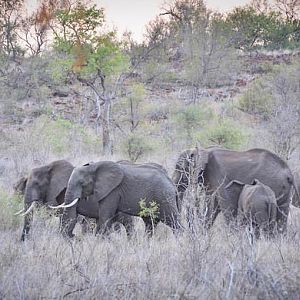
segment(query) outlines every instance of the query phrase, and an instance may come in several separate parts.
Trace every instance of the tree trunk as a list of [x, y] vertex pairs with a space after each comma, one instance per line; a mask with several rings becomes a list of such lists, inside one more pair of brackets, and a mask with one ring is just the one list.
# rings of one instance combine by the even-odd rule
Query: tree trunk
[[112, 140], [111, 141], [110, 130], [111, 124], [110, 124], [111, 104], [110, 100], [106, 100], [103, 106], [103, 110], [102, 111], [103, 115], [102, 122], [102, 136], [103, 154], [106, 155], [112, 155], [113, 153]]

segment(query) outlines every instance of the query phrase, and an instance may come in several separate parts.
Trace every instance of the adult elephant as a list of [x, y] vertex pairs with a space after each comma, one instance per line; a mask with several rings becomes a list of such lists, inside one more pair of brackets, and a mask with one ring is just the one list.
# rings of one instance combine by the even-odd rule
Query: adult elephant
[[153, 213], [156, 215], [154, 220], [148, 216], [142, 217], [146, 224], [146, 226], [151, 228], [152, 222], [161, 221], [175, 229], [180, 227], [179, 218], [179, 214], [176, 201], [176, 190], [173, 183], [163, 170], [152, 165], [133, 164], [121, 162], [119, 163], [108, 161], [102, 161], [90, 164], [74, 169], [69, 181], [65, 197], [65, 208], [62, 219], [63, 229], [63, 233], [72, 238], [77, 215], [77, 207], [85, 198], [91, 195], [97, 200], [98, 206], [97, 231], [106, 232], [110, 227], [114, 219], [119, 213], [138, 217], [141, 210], [140, 203], [141, 200], [145, 201], [145, 205], [148, 207], [150, 202], [154, 201], [157, 205], [157, 211]]
[[21, 179], [14, 188], [24, 194], [24, 209], [17, 213], [24, 215], [24, 224], [21, 237], [21, 240], [24, 241], [26, 236], [29, 232], [33, 217], [33, 211], [36, 206], [41, 205], [45, 205], [47, 206], [52, 205], [56, 206], [59, 204], [63, 203], [64, 196], [67, 184], [71, 174], [74, 168], [72, 164], [64, 160], [58, 160], [46, 165], [32, 169], [28, 176]]
[[294, 183], [291, 171], [285, 162], [272, 152], [262, 149], [253, 149], [241, 152], [228, 150], [219, 148], [210, 148], [204, 149], [200, 148], [196, 148], [188, 151], [184, 151], [179, 157], [173, 177], [179, 193], [183, 194], [186, 189], [188, 181], [187, 182], [186, 170], [192, 169], [192, 177], [191, 181], [201, 183], [205, 189], [208, 195], [205, 207], [205, 224], [208, 228], [213, 224], [216, 217], [221, 210], [224, 215], [227, 223], [237, 216], [238, 199], [239, 193], [224, 188], [233, 180], [237, 180], [249, 185], [255, 178], [271, 188], [274, 192], [277, 200], [277, 212], [276, 219], [279, 232], [286, 232], [287, 224], [287, 218], [289, 213], [290, 195], [291, 190]]
[[[47, 207], [59, 209], [63, 204], [63, 203], [68, 182], [74, 168], [72, 164], [65, 160], [58, 160], [37, 168], [32, 169], [28, 176], [29, 177], [22, 177], [14, 186], [15, 191], [24, 195], [24, 209], [17, 213], [24, 215], [24, 224], [21, 237], [21, 240], [24, 241], [29, 232], [33, 217], [34, 208], [39, 205], [42, 205]], [[93, 196], [92, 195], [90, 201], [82, 201], [77, 207], [77, 214], [89, 218], [97, 218], [98, 214], [98, 203], [94, 201]], [[124, 225], [127, 230], [131, 230], [133, 219], [125, 215], [119, 215], [116, 220]], [[81, 221], [83, 233], [87, 231], [88, 223], [86, 219], [83, 217]]]

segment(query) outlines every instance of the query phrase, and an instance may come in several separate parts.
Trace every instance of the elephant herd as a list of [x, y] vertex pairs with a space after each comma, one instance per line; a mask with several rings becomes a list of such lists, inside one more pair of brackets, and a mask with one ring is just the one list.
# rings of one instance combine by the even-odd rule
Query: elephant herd
[[[183, 230], [181, 214], [185, 193], [188, 187], [201, 188], [206, 194], [204, 206], [204, 225], [207, 229], [212, 226], [219, 212], [223, 214], [228, 225], [237, 223], [254, 228], [257, 238], [261, 231], [271, 235], [276, 231], [280, 233], [285, 233], [287, 229], [287, 221], [292, 190], [295, 190], [292, 204], [299, 204], [299, 196], [292, 172], [284, 161], [270, 151], [262, 149], [253, 149], [242, 152], [213, 147], [204, 149], [196, 147], [182, 152], [177, 160], [172, 179], [168, 176], [167, 172], [161, 165], [154, 163], [134, 164], [127, 161], [102, 161], [77, 167], [64, 160], [55, 161], [47, 165], [32, 169], [28, 176], [23, 178], [14, 186], [24, 197], [24, 209], [17, 213], [24, 215], [24, 225], [21, 238], [24, 241], [30, 230], [34, 208], [43, 205], [52, 209], [60, 216], [61, 233], [68, 237], [73, 237], [73, 230], [76, 224], [78, 215], [90, 218], [96, 219], [96, 232], [107, 233], [115, 222], [119, 222], [123, 224], [128, 232], [132, 226], [132, 216], [142, 216], [147, 230], [151, 230], [160, 221], [171, 227], [174, 231]], [[148, 214], [141, 214], [141, 200], [147, 208], [151, 203], [155, 203], [155, 219]]]

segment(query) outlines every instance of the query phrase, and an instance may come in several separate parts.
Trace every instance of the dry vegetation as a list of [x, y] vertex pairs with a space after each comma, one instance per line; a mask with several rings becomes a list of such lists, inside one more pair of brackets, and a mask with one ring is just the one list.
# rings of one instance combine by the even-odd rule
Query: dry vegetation
[[57, 223], [53, 219], [43, 222], [41, 217], [37, 219], [30, 239], [24, 243], [19, 242], [20, 230], [19, 226], [1, 231], [1, 253], [1, 279], [0, 284], [1, 298], [14, 299], [55, 299], [59, 298], [80, 299], [100, 298], [105, 299], [193, 299], [197, 298], [222, 299], [297, 299], [299, 295], [300, 265], [298, 252], [300, 240], [299, 229], [300, 231], [299, 215], [293, 214], [287, 237], [279, 237], [270, 241], [263, 239], [251, 244], [249, 235], [241, 230], [232, 234], [228, 231], [220, 219], [211, 231], [203, 232], [200, 224], [196, 224], [194, 233], [187, 231], [176, 236], [164, 225], [158, 226], [156, 233], [150, 238], [144, 234], [142, 222], [137, 221], [133, 235], [129, 239], [124, 231], [114, 232], [108, 237], [89, 235], [82, 236], [77, 232], [78, 237], [69, 243], [57, 233]]
[[[94, 7], [87, 11], [76, 0], [69, 10], [58, 6], [59, 1], [45, 0], [40, 8], [25, 20], [19, 10], [24, 0], [0, 0], [0, 127], [0, 299], [273, 299], [300, 299], [300, 209], [292, 207], [287, 235], [269, 240], [262, 238], [252, 244], [250, 234], [241, 228], [231, 232], [225, 225], [221, 215], [210, 231], [203, 230], [199, 216], [195, 217], [194, 231], [187, 229], [175, 235], [161, 223], [152, 237], [146, 235], [141, 220], [137, 218], [133, 236], [127, 237], [124, 230], [112, 232], [108, 237], [81, 234], [80, 227], [76, 228], [76, 238], [71, 241], [64, 240], [58, 232], [58, 219], [41, 210], [36, 214], [29, 239], [21, 244], [22, 217], [13, 216], [23, 205], [21, 197], [13, 193], [13, 184], [34, 167], [59, 159], [66, 159], [76, 166], [91, 161], [127, 159], [140, 162], [156, 162], [161, 164], [172, 174], [177, 156], [181, 151], [198, 143], [204, 146], [216, 145], [237, 150], [259, 147], [271, 150], [288, 161], [292, 171], [300, 169], [299, 143], [300, 139], [300, 99], [299, 10], [297, 1], [276, 0], [277, 10], [286, 15], [274, 14], [273, 8], [258, 7], [259, 1], [253, 1], [254, 7], [235, 10], [225, 17], [209, 11], [201, 0], [177, 0], [164, 9], [162, 15], [148, 25], [146, 41], [139, 45], [128, 36], [119, 44], [113, 32], [103, 32], [104, 12]], [[81, 49], [70, 28], [75, 28], [79, 32]], [[265, 28], [261, 36], [255, 34], [258, 25]], [[36, 37], [27, 39], [20, 41], [26, 32]], [[50, 34], [56, 37], [52, 46], [48, 39]], [[59, 16], [55, 14], [58, 8], [63, 11]], [[192, 201], [188, 194], [185, 201]], [[71, 8], [76, 12], [70, 16]]]

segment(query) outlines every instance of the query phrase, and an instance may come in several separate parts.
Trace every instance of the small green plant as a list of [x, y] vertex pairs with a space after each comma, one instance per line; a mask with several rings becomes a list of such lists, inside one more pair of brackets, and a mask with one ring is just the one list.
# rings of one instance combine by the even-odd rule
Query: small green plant
[[14, 215], [14, 214], [22, 208], [23, 204], [20, 200], [19, 196], [17, 195], [9, 195], [7, 192], [0, 188], [0, 214], [1, 222], [0, 229], [3, 230], [7, 230], [12, 228], [16, 228], [20, 225], [21, 218]]
[[154, 220], [158, 218], [158, 213], [159, 205], [154, 201], [149, 202], [149, 206], [148, 208], [145, 199], [141, 199], [139, 202], [139, 205], [141, 209], [139, 213], [139, 216], [142, 217], [149, 217]]
[[151, 220], [152, 230], [153, 232], [154, 228], [154, 224], [155, 224], [158, 217], [159, 209], [159, 205], [154, 200], [150, 202], [148, 207], [144, 198], [139, 201], [140, 211], [138, 215], [143, 218], [148, 218]]

